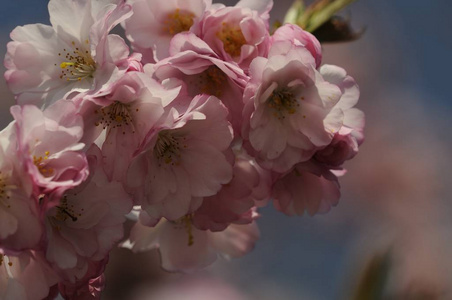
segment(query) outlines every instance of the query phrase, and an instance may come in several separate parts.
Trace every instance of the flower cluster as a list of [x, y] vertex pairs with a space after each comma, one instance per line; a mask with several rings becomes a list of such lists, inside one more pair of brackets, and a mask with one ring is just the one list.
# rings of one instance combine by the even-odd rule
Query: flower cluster
[[[344, 174], [343, 163], [355, 155], [363, 138], [364, 115], [354, 107], [360, 94], [356, 83], [342, 68], [322, 64], [321, 46], [314, 36], [294, 25], [286, 24], [269, 34], [269, 15], [272, 0], [241, 0], [232, 8], [206, 0], [179, 1], [137, 0], [126, 2], [119, 0], [50, 0], [49, 5], [50, 25], [35, 24], [17, 27], [12, 33], [5, 60], [7, 82], [18, 103], [11, 110], [14, 121], [0, 133], [0, 299], [51, 299], [59, 293], [66, 299], [97, 299], [104, 284], [103, 274], [111, 249], [118, 244], [136, 251], [159, 248], [163, 268], [172, 271], [190, 271], [210, 265], [217, 257], [238, 257], [251, 250], [260, 235], [255, 222], [258, 215], [257, 209], [272, 201], [276, 209], [288, 215], [325, 213], [338, 202], [340, 193], [337, 177]], [[123, 26], [132, 51], [123, 38], [110, 32], [118, 23]], [[123, 226], [126, 217], [136, 222], [130, 233], [124, 238]]]

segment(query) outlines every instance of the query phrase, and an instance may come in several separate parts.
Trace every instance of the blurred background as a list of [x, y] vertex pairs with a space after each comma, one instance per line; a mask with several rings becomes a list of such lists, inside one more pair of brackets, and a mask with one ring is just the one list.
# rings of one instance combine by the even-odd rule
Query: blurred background
[[[231, 261], [220, 261], [203, 271], [191, 275], [170, 274], [160, 270], [157, 251], [132, 256], [127, 250], [118, 249], [112, 254], [107, 272], [107, 288], [103, 299], [115, 300], [120, 299], [144, 300], [149, 299], [177, 300], [204, 299], [314, 299], [452, 299], [452, 221], [452, 207], [450, 203], [452, 188], [452, 136], [448, 131], [452, 109], [451, 77], [452, 63], [452, 47], [450, 2], [445, 0], [426, 1], [414, 0], [359, 0], [343, 12], [356, 30], [366, 29], [364, 35], [357, 41], [324, 45], [324, 63], [335, 64], [345, 68], [361, 87], [361, 97], [358, 107], [366, 112], [366, 139], [357, 157], [345, 165], [349, 172], [341, 179], [342, 197], [338, 206], [325, 215], [296, 217], [290, 218], [275, 211], [271, 205], [261, 210], [262, 217], [258, 221], [261, 231], [261, 238], [253, 252], [242, 258]], [[16, 26], [31, 23], [48, 23], [47, 1], [40, 0], [3, 1], [0, 16], [0, 56], [4, 56], [10, 32]], [[3, 129], [11, 120], [9, 109], [14, 101], [3, 80], [0, 80], [0, 124]], [[292, 1], [277, 0], [271, 15], [273, 21], [281, 20]], [[221, 1], [232, 6], [236, 1]], [[384, 290], [380, 298], [375, 295]]]

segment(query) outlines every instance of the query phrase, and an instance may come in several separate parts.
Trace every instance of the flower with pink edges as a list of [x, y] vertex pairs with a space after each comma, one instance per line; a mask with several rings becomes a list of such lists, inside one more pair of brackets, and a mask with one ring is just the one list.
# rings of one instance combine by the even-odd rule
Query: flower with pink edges
[[324, 120], [332, 126], [341, 125], [340, 129], [335, 134], [330, 143], [317, 151], [308, 162], [298, 164], [290, 171], [283, 175], [278, 176], [273, 186], [272, 195], [275, 207], [286, 214], [291, 215], [301, 215], [306, 211], [311, 215], [328, 212], [332, 206], [337, 205], [340, 195], [340, 191], [337, 177], [346, 173], [342, 168], [344, 162], [354, 157], [358, 152], [358, 148], [363, 140], [364, 114], [354, 107], [359, 99], [359, 90], [353, 78], [347, 75], [344, 69], [330, 65], [325, 65], [320, 68], [320, 72], [325, 80], [339, 87], [342, 94], [338, 102]]
[[83, 121], [81, 116], [77, 114], [75, 105], [68, 101], [59, 101], [42, 111], [34, 105], [12, 106], [11, 112], [15, 120], [14, 124], [17, 134], [17, 155], [22, 160], [26, 170], [33, 180], [35, 196], [44, 193], [56, 193], [60, 195], [66, 190], [77, 186], [87, 178], [89, 172], [88, 165], [84, 151], [85, 144], [80, 143], [83, 133]]
[[51, 199], [50, 203], [58, 203], [45, 209], [45, 222], [47, 231], [46, 240], [46, 257], [61, 277], [70, 282], [78, 282], [85, 277], [90, 265], [105, 259], [112, 248], [123, 236], [123, 223], [125, 219], [125, 215], [129, 213], [132, 208], [132, 201], [119, 182], [109, 182], [102, 168], [101, 151], [94, 144], [88, 151], [91, 168], [90, 177], [80, 185], [71, 190], [66, 191], [59, 199]]
[[249, 122], [243, 125], [242, 135], [245, 140], [244, 144], [248, 151], [256, 157], [258, 163], [265, 168], [282, 173], [287, 171], [297, 163], [305, 161], [311, 158], [315, 151], [329, 144], [342, 123], [339, 115], [326, 124], [324, 121], [341, 97], [341, 91], [339, 87], [323, 79], [321, 75], [315, 68], [314, 59], [308, 49], [293, 46], [291, 42], [277, 42], [272, 45], [268, 58], [260, 57], [254, 59], [250, 67], [250, 81], [246, 88], [244, 96], [245, 105], [244, 114], [244, 119]]
[[340, 197], [340, 190], [336, 175], [327, 168], [320, 168], [316, 165], [309, 162], [297, 164], [293, 169], [285, 174], [280, 176], [275, 182], [272, 189], [272, 193], [273, 203], [276, 209], [290, 216], [295, 215], [302, 215], [306, 212], [312, 216], [318, 213], [325, 213], [329, 211], [332, 206], [336, 206]]
[[122, 243], [122, 247], [128, 248], [135, 252], [141, 252], [153, 249], [158, 248], [161, 256], [162, 268], [169, 271], [188, 272], [203, 268], [211, 264], [219, 257], [230, 258], [234, 258], [242, 256], [252, 250], [260, 234], [255, 222], [243, 225], [231, 224], [225, 230], [217, 232], [213, 232], [206, 230], [200, 230], [192, 225], [192, 217], [188, 215], [176, 221], [169, 221], [162, 219], [153, 227], [149, 227], [143, 224], [139, 220], [133, 227], [129, 238], [126, 242]]
[[130, 6], [125, 4], [123, 0], [118, 0], [111, 3], [105, 1], [83, 0], [50, 0], [48, 7], [52, 26], [40, 24], [34, 24], [16, 27], [11, 33], [12, 42], [8, 43], [8, 50], [4, 62], [6, 67], [5, 78], [11, 91], [15, 94], [18, 104], [31, 104], [47, 106], [62, 98], [69, 98], [78, 93], [87, 92], [93, 93], [101, 91], [112, 82], [119, 78], [128, 68], [129, 49], [124, 40], [116, 35], [108, 34], [111, 29], [132, 14]]
[[228, 119], [231, 123], [233, 127], [235, 135], [239, 136], [242, 120], [242, 116], [243, 104], [242, 100], [244, 88], [248, 78], [240, 68], [234, 64], [227, 62], [221, 60], [206, 43], [192, 33], [182, 33], [175, 36], [171, 42], [171, 46], [170, 51], [173, 55], [166, 59], [160, 61], [154, 65], [146, 65], [145, 68], [146, 73], [155, 78], [160, 82], [171, 80], [175, 85], [180, 84], [182, 88], [181, 95], [176, 103], [184, 109], [190, 104], [192, 98], [200, 94], [205, 94], [214, 96], [220, 99], [224, 105], [228, 108]]
[[[123, 181], [131, 160], [139, 147], [149, 132], [153, 128], [164, 112], [164, 107], [168, 106], [176, 97], [179, 92], [179, 88], [167, 89], [143, 73], [135, 72], [128, 72], [119, 80], [112, 85], [105, 96], [92, 98], [83, 102], [79, 112], [84, 116], [85, 126], [84, 141], [88, 143], [95, 141], [102, 147], [103, 167], [109, 179]], [[100, 135], [102, 131], [106, 131], [104, 135]]]
[[298, 26], [293, 24], [285, 24], [278, 28], [271, 37], [270, 40], [271, 40], [270, 44], [279, 41], [290, 41], [296, 46], [303, 47], [307, 49], [315, 59], [316, 68], [319, 68], [321, 63], [322, 57], [322, 49], [320, 43], [314, 35], [304, 30]]
[[228, 150], [233, 137], [231, 125], [227, 120], [227, 110], [215, 96], [200, 95], [194, 98], [185, 113], [180, 115], [175, 109], [171, 109], [161, 123], [153, 131], [142, 153], [137, 156], [129, 169], [127, 183], [129, 190], [133, 192], [136, 201], [154, 218], [164, 217], [171, 220], [175, 220], [195, 210], [201, 205], [203, 197], [211, 196], [215, 194], [221, 189], [222, 185], [228, 183], [232, 177], [232, 165], [227, 159], [224, 152]]
[[169, 48], [172, 37], [177, 34], [183, 32], [188, 31], [199, 22], [205, 11], [210, 8], [212, 0], [199, 0], [183, 1], [171, 0], [167, 1], [155, 0], [131, 0], [134, 13], [132, 17], [126, 20], [124, 23], [127, 38], [131, 41], [135, 51], [142, 53], [144, 58], [144, 63], [157, 61], [169, 56]]
[[[242, 1], [233, 7], [217, 7], [210, 10], [204, 16], [197, 27], [194, 27], [192, 31], [210, 46], [221, 59], [225, 61], [237, 63], [243, 70], [247, 71], [249, 65], [254, 58], [258, 56], [266, 56], [268, 48], [269, 37], [268, 26], [268, 20], [262, 17], [260, 13], [252, 8], [246, 7], [246, 5], [254, 6], [252, 2], [257, 1]], [[273, 1], [261, 1], [267, 4], [269, 10]]]

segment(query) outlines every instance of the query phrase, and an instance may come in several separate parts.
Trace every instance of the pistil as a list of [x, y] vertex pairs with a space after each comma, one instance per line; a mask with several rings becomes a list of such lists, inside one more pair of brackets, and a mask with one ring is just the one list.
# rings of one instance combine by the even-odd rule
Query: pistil
[[288, 113], [290, 115], [295, 113], [300, 105], [294, 94], [287, 88], [279, 89], [272, 92], [272, 93], [267, 101], [267, 106], [273, 110], [273, 115], [281, 120], [285, 118]]
[[[120, 128], [124, 126], [128, 126], [133, 124], [133, 115], [131, 110], [131, 106], [129, 104], [125, 104], [118, 101], [116, 101], [110, 105], [99, 110], [95, 110], [95, 113], [100, 115], [99, 121], [95, 123], [96, 126], [103, 125], [103, 129], [109, 128], [110, 129]], [[127, 132], [123, 131], [123, 135]]]
[[178, 165], [180, 157], [180, 151], [181, 147], [186, 148], [187, 146], [183, 143], [185, 139], [184, 137], [179, 137], [173, 134], [169, 130], [164, 130], [158, 133], [158, 137], [156, 143], [154, 147], [154, 155], [158, 158], [159, 163], [164, 162], [165, 164]]

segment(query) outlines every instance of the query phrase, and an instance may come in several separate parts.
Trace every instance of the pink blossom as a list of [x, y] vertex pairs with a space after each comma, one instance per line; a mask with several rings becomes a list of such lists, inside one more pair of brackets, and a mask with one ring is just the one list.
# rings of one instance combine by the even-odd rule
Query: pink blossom
[[148, 133], [164, 113], [164, 108], [178, 95], [179, 89], [165, 89], [159, 83], [142, 73], [136, 72], [128, 72], [122, 78], [112, 85], [105, 96], [94, 98], [83, 103], [80, 110], [85, 119], [85, 142], [91, 142], [98, 138], [100, 133], [105, 130], [105, 137], [95, 142], [102, 145], [103, 167], [110, 179], [123, 180], [133, 155]]
[[132, 208], [132, 203], [130, 198], [123, 189], [121, 184], [117, 182], [109, 182], [102, 169], [100, 149], [93, 145], [88, 152], [90, 161], [91, 171], [90, 177], [81, 185], [65, 192], [61, 199], [51, 199], [51, 203], [59, 203], [46, 210], [45, 218], [47, 233], [46, 258], [66, 281], [77, 282], [86, 277], [86, 273], [92, 263], [104, 260], [111, 249], [123, 236], [123, 224], [126, 215]]
[[148, 227], [137, 221], [131, 232], [129, 240], [121, 245], [135, 252], [140, 252], [158, 248], [161, 256], [162, 266], [165, 270], [172, 271], [182, 271], [187, 272], [203, 268], [213, 263], [218, 257], [231, 258], [239, 257], [247, 253], [253, 249], [255, 243], [259, 237], [259, 232], [255, 222], [243, 225], [238, 225], [234, 224], [230, 225], [223, 231], [218, 232], [202, 231], [192, 225], [192, 220], [190, 216], [186, 216], [176, 221], [168, 221], [163, 219], [154, 227]]
[[126, 18], [131, 15], [131, 7], [121, 0], [117, 0], [115, 4], [102, 1], [68, 0], [64, 1], [52, 0], [48, 4], [51, 26], [39, 24], [20, 26], [11, 32], [12, 42], [8, 43], [8, 49], [5, 60], [6, 71], [5, 76], [9, 87], [16, 96], [18, 104], [33, 104], [47, 106], [62, 98], [70, 98], [74, 93], [89, 92], [94, 93], [100, 91], [118, 78], [127, 70], [129, 50], [123, 39], [116, 35], [108, 35], [109, 30]]
[[41, 238], [42, 232], [42, 225], [40, 221], [39, 214], [38, 203], [32, 194], [33, 190], [33, 183], [30, 177], [25, 170], [22, 160], [17, 158], [17, 144], [14, 122], [0, 132], [0, 236], [0, 248], [7, 252], [19, 251], [36, 247]]
[[329, 169], [319, 167], [309, 162], [298, 164], [290, 171], [275, 181], [273, 188], [272, 195], [276, 209], [290, 216], [295, 215], [303, 215], [305, 211], [311, 216], [318, 213], [325, 213], [329, 211], [331, 207], [337, 205], [340, 195], [339, 185], [336, 177]]
[[194, 98], [185, 113], [180, 115], [175, 109], [171, 109], [160, 125], [151, 134], [143, 152], [133, 161], [128, 173], [128, 186], [135, 196], [135, 200], [153, 217], [158, 218], [163, 216], [171, 220], [175, 220], [197, 209], [202, 202], [202, 198], [216, 194], [224, 184], [228, 183], [232, 177], [232, 166], [226, 158], [224, 153], [229, 147], [233, 137], [230, 125], [226, 120], [227, 110], [215, 96], [200, 95]]
[[322, 51], [320, 43], [315, 36], [296, 25], [292, 24], [285, 24], [278, 28], [271, 37], [271, 44], [277, 41], [291, 41], [295, 46], [302, 47], [306, 48], [311, 54], [315, 60], [315, 64], [316, 68], [319, 68], [321, 63], [322, 57]]
[[127, 37], [131, 42], [135, 50], [144, 55], [144, 62], [153, 62], [154, 58], [160, 60], [169, 56], [169, 47], [172, 37], [178, 33], [187, 31], [198, 22], [206, 10], [210, 8], [211, 0], [197, 0], [185, 1], [169, 0], [165, 1], [155, 0], [133, 0], [132, 4], [134, 15], [124, 22]]
[[[222, 60], [236, 63], [243, 69], [247, 71], [249, 65], [254, 58], [258, 56], [266, 56], [269, 41], [268, 22], [256, 11], [243, 5], [239, 5], [234, 7], [222, 7], [208, 11], [200, 22], [199, 26], [193, 29], [193, 32], [209, 45]], [[258, 2], [256, 1], [241, 1], [244, 2]]]
[[248, 78], [241, 69], [234, 64], [222, 61], [206, 43], [192, 33], [182, 33], [175, 36], [171, 42], [171, 46], [170, 51], [172, 56], [167, 59], [162, 60], [153, 66], [149, 65], [145, 66], [145, 72], [162, 82], [169, 79], [178, 81], [182, 87], [181, 95], [187, 95], [188, 96], [177, 102], [184, 107], [187, 107], [193, 97], [199, 94], [206, 94], [215, 96], [220, 99], [229, 111], [228, 120], [232, 123], [235, 133], [239, 134], [242, 120], [243, 101], [242, 103], [243, 90]]
[[250, 73], [251, 79], [245, 90], [244, 99], [245, 103], [244, 116], [245, 123], [242, 132], [246, 147], [263, 167], [279, 172], [285, 172], [297, 163], [310, 159], [316, 150], [328, 145], [343, 123], [340, 115], [326, 123], [325, 119], [341, 97], [341, 91], [339, 87], [324, 80], [312, 63], [313, 59], [309, 51], [301, 47], [295, 47], [289, 42], [279, 42], [273, 44], [268, 58], [259, 57], [254, 60], [250, 67]]
[[324, 78], [331, 83], [336, 85], [342, 90], [342, 95], [339, 101], [334, 107], [324, 122], [333, 124], [339, 120], [341, 120], [342, 125], [339, 131], [336, 132], [331, 143], [324, 148], [317, 151], [313, 158], [313, 162], [324, 166], [331, 169], [340, 169], [345, 161], [354, 157], [358, 152], [358, 148], [364, 139], [363, 131], [364, 127], [364, 114], [359, 110], [354, 108], [359, 98], [359, 89], [356, 83], [352, 77], [348, 76], [345, 70], [339, 67], [330, 65], [325, 65], [321, 67], [320, 71]]
[[88, 175], [88, 166], [83, 149], [85, 145], [79, 142], [83, 134], [83, 120], [76, 112], [76, 108], [70, 101], [58, 101], [43, 112], [33, 105], [13, 106], [10, 111], [15, 119], [15, 126], [18, 140], [17, 153], [34, 182], [36, 195], [53, 192], [60, 194], [66, 190], [75, 187], [85, 180]]
[[364, 136], [363, 132], [365, 123], [364, 113], [358, 109], [353, 107], [358, 103], [360, 93], [359, 88], [354, 79], [350, 76], [347, 73], [344, 69], [333, 65], [324, 65], [320, 68], [320, 72], [325, 80], [336, 85], [341, 89], [342, 95], [338, 103], [336, 104], [331, 113], [327, 118], [328, 123], [331, 116], [333, 120], [338, 110], [343, 114], [343, 127], [352, 130], [351, 134], [354, 139], [359, 146], [364, 140]]
[[52, 270], [41, 253], [33, 251], [24, 251], [14, 256], [8, 255], [0, 254], [0, 299], [40, 300], [45, 299], [49, 294], [49, 289], [58, 282], [59, 278]]
[[352, 107], [357, 103], [359, 96], [359, 89], [355, 81], [341, 68], [329, 65], [325, 65], [320, 68], [320, 72], [324, 79], [340, 88], [341, 92], [340, 99], [323, 121], [327, 127], [340, 128], [334, 135], [330, 143], [324, 147], [317, 150], [309, 162], [298, 164], [289, 172], [278, 177], [274, 185], [272, 194], [275, 206], [279, 210], [289, 215], [301, 215], [306, 211], [311, 215], [318, 213], [325, 213], [338, 203], [340, 192], [337, 177], [342, 175], [346, 172], [341, 168], [344, 162], [352, 158], [357, 154], [359, 145], [363, 140], [364, 117], [362, 112]]

